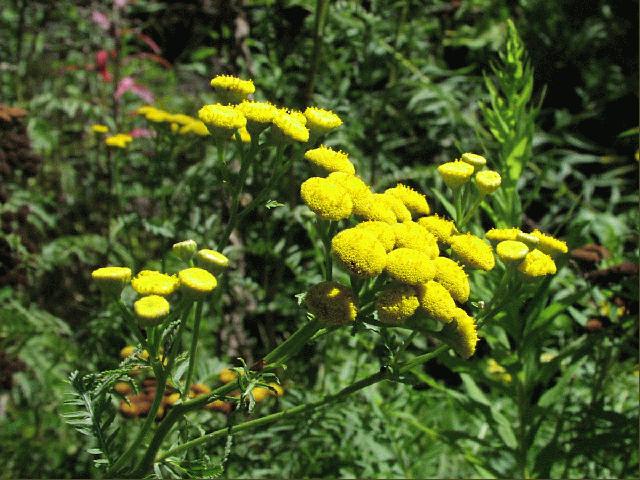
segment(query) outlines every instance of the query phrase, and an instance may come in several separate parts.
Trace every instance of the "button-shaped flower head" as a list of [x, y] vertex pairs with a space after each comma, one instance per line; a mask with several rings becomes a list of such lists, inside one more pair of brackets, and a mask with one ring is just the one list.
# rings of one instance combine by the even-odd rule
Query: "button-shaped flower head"
[[499, 242], [507, 240], [515, 241], [520, 233], [523, 233], [517, 228], [495, 228], [490, 230], [485, 233], [486, 238], [494, 242]]
[[362, 229], [350, 228], [338, 233], [332, 240], [332, 252], [337, 259], [349, 273], [359, 277], [374, 277], [381, 274], [386, 264], [386, 252], [382, 244], [379, 242], [374, 234]]
[[531, 234], [538, 239], [537, 248], [543, 252], [550, 255], [565, 254], [569, 251], [568, 250], [567, 244], [563, 241], [555, 238], [552, 236], [545, 234], [540, 231], [536, 229]]
[[336, 282], [321, 282], [311, 287], [308, 291], [305, 298], [305, 302], [309, 310], [322, 324], [335, 326], [350, 324], [355, 320], [357, 313], [354, 296], [350, 288]]
[[438, 257], [439, 251], [436, 238], [424, 228], [416, 222], [410, 221], [393, 225], [396, 235], [396, 248], [410, 248], [424, 252], [432, 259]]
[[211, 80], [210, 84], [216, 91], [220, 99], [224, 103], [238, 103], [245, 99], [249, 95], [255, 93], [255, 86], [252, 80], [244, 80], [234, 76], [226, 75], [218, 75]]
[[378, 200], [387, 205], [387, 208], [393, 212], [398, 222], [402, 222], [409, 221], [412, 219], [411, 213], [402, 201], [397, 197], [387, 193], [382, 194], [374, 194]]
[[487, 161], [483, 156], [476, 154], [467, 152], [469, 153], [464, 153], [461, 157], [462, 161], [474, 167], [475, 170], [477, 171], [486, 165]]
[[464, 303], [468, 300], [470, 292], [470, 286], [468, 276], [460, 265], [451, 259], [444, 257], [437, 257], [433, 262], [436, 268], [434, 280], [446, 288], [456, 302], [460, 304]]
[[357, 224], [354, 228], [358, 229], [366, 230], [374, 234], [378, 240], [384, 247], [387, 252], [393, 250], [396, 240], [395, 232], [393, 226], [389, 223], [378, 221], [365, 221]]
[[432, 280], [418, 287], [417, 292], [421, 308], [431, 317], [441, 322], [446, 324], [452, 321], [455, 315], [456, 306], [454, 301], [447, 289], [438, 283]]
[[357, 199], [358, 203], [358, 207], [357, 212], [354, 208], [354, 213], [366, 220], [371, 221], [382, 221], [391, 224], [397, 223], [397, 218], [389, 203], [383, 195], [371, 193], [370, 192]]
[[458, 259], [465, 265], [469, 267], [489, 271], [493, 269], [495, 265], [495, 260], [491, 246], [479, 238], [471, 234], [467, 234], [455, 235], [450, 238], [450, 244], [453, 252]]
[[170, 295], [176, 291], [179, 285], [179, 281], [177, 277], [156, 271], [147, 270], [143, 270], [130, 282], [134, 290], [140, 295], [155, 295], [166, 296]]
[[493, 193], [500, 187], [501, 183], [501, 177], [498, 172], [493, 171], [489, 170], [485, 170], [477, 173], [475, 177], [477, 187], [481, 195], [489, 195]]
[[327, 179], [345, 188], [351, 197], [353, 205], [353, 213], [362, 217], [366, 212], [369, 206], [371, 191], [365, 182], [359, 177], [342, 172], [334, 172], [328, 175]]
[[307, 126], [314, 136], [318, 137], [342, 125], [342, 120], [332, 111], [314, 107], [307, 107], [304, 112], [304, 114], [307, 120]]
[[349, 155], [341, 151], [332, 150], [332, 148], [321, 145], [320, 147], [306, 151], [304, 155], [304, 158], [317, 167], [327, 173], [338, 172], [343, 172], [347, 174], [354, 175], [355, 173], [355, 168], [353, 164], [349, 159]]
[[132, 274], [131, 269], [124, 267], [103, 267], [93, 271], [91, 275], [93, 279], [101, 290], [108, 294], [117, 295], [121, 292], [125, 284], [129, 282]]
[[204, 268], [215, 273], [229, 266], [229, 259], [223, 254], [217, 251], [210, 249], [202, 249], [198, 251], [196, 256], [200, 265]]
[[379, 320], [384, 323], [394, 325], [400, 325], [408, 318], [414, 315], [420, 304], [416, 292], [414, 288], [410, 286], [401, 284], [393, 284], [386, 287], [381, 291], [376, 300], [376, 309], [378, 313]]
[[247, 130], [252, 134], [257, 135], [264, 129], [268, 127], [271, 123], [278, 110], [275, 106], [268, 102], [249, 101], [245, 100], [236, 107], [245, 117], [247, 120]]
[[141, 327], [147, 327], [157, 325], [161, 323], [166, 318], [170, 311], [170, 304], [164, 297], [157, 295], [148, 295], [137, 300], [133, 305], [135, 314]]
[[324, 178], [318, 177], [313, 177], [302, 183], [300, 190], [301, 196], [305, 204], [317, 215], [323, 219], [328, 220], [339, 220], [347, 218], [351, 215], [353, 206], [351, 198], [346, 190], [342, 187]]
[[415, 218], [423, 215], [429, 215], [430, 211], [430, 208], [425, 196], [409, 187], [399, 183], [395, 187], [387, 189], [384, 193], [392, 195], [400, 200]]
[[172, 252], [179, 258], [183, 261], [186, 262], [190, 261], [197, 249], [197, 243], [193, 240], [190, 239], [173, 244], [172, 248]]
[[457, 232], [453, 221], [440, 217], [436, 214], [431, 216], [422, 217], [417, 220], [417, 223], [437, 238], [438, 242], [442, 244], [448, 244], [450, 237]]
[[474, 173], [474, 166], [460, 160], [456, 160], [454, 161], [445, 163], [439, 166], [437, 169], [443, 180], [446, 185], [453, 189], [457, 189], [466, 183]]
[[193, 298], [200, 299], [205, 297], [215, 289], [217, 285], [217, 281], [214, 275], [208, 271], [197, 267], [193, 267], [182, 270], [177, 274], [180, 281], [181, 290], [187, 295]]
[[496, 253], [501, 260], [506, 263], [511, 263], [519, 261], [525, 258], [525, 257], [529, 252], [528, 246], [523, 242], [511, 240], [506, 240], [499, 243], [496, 247]]
[[444, 327], [442, 333], [449, 345], [451, 345], [458, 355], [466, 360], [474, 354], [478, 340], [477, 329], [474, 319], [463, 310], [457, 307], [454, 312], [453, 322]]
[[114, 135], [106, 137], [104, 141], [107, 146], [119, 148], [124, 149], [133, 141], [133, 137], [127, 134], [118, 133]]
[[309, 131], [301, 121], [292, 114], [279, 110], [275, 115], [272, 121], [272, 123], [275, 129], [272, 128], [273, 139], [276, 144], [285, 144], [295, 142], [306, 143], [309, 139]]
[[385, 270], [389, 276], [405, 284], [417, 286], [425, 283], [434, 278], [436, 272], [436, 268], [429, 255], [421, 251], [408, 248], [399, 248], [391, 251], [387, 255], [387, 262]]
[[228, 140], [237, 130], [246, 126], [246, 119], [242, 113], [233, 106], [218, 104], [210, 104], [202, 107], [198, 112], [199, 119], [207, 125], [209, 130], [214, 137], [220, 140]]
[[534, 249], [528, 253], [518, 267], [518, 270], [527, 277], [537, 277], [555, 274], [557, 270], [556, 266], [551, 256], [548, 255], [537, 249]]

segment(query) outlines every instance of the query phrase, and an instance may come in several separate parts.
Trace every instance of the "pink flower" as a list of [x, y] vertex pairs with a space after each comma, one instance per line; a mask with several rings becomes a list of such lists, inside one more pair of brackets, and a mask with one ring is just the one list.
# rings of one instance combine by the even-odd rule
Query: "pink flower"
[[116, 7], [120, 9], [125, 7], [127, 5], [128, 1], [129, 0], [114, 0], [114, 3]]
[[91, 14], [91, 20], [95, 23], [101, 28], [106, 31], [110, 29], [111, 23], [108, 17], [104, 14], [94, 9]]
[[134, 128], [128, 133], [134, 138], [149, 138], [155, 136], [155, 132], [151, 130], [143, 128]]
[[105, 82], [109, 82], [112, 78], [107, 68], [107, 64], [109, 56], [109, 53], [105, 50], [99, 50], [96, 54], [96, 69], [102, 77]]
[[130, 92], [134, 94], [143, 100], [147, 103], [154, 103], [154, 96], [150, 90], [143, 86], [136, 83], [133, 77], [127, 76], [120, 81], [114, 94], [115, 99], [120, 99], [126, 92]]

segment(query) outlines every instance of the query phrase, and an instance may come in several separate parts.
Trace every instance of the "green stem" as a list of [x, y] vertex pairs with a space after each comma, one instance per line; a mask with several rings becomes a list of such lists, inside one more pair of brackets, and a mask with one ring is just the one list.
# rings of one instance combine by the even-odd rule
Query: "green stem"
[[486, 197], [480, 193], [479, 195], [464, 216], [462, 220], [457, 226], [462, 229], [466, 223], [468, 221], [469, 221], [472, 216], [478, 208], [484, 199]]
[[196, 305], [193, 331], [190, 349], [189, 361], [185, 383], [184, 395], [188, 395], [189, 390], [193, 376], [196, 362], [197, 348], [203, 307], [204, 301], [198, 301]]
[[308, 71], [305, 95], [305, 101], [308, 103], [313, 94], [315, 82], [315, 78], [317, 74], [321, 57], [323, 34], [329, 7], [329, 0], [316, 0], [316, 13], [314, 26], [313, 47], [309, 71]]
[[286, 341], [281, 344], [264, 357], [263, 361], [266, 365], [283, 363], [288, 360], [291, 356], [298, 352], [307, 341], [314, 336], [321, 327], [320, 323], [315, 320], [306, 323], [295, 332], [288, 337]]

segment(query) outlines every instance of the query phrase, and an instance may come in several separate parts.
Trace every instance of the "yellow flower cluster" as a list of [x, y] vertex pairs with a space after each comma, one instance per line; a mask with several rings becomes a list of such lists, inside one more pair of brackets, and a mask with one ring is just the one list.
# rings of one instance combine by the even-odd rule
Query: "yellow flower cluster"
[[302, 120], [299, 116], [291, 112], [280, 110], [278, 110], [272, 121], [275, 130], [272, 130], [274, 140], [276, 143], [283, 144], [289, 143], [293, 141], [297, 142], [306, 143], [309, 139], [309, 131], [305, 125], [306, 122]]
[[247, 121], [244, 115], [234, 106], [218, 104], [210, 104], [202, 107], [198, 112], [198, 116], [202, 122], [208, 126], [212, 135], [221, 140], [226, 140], [238, 130], [242, 128], [246, 127]]
[[171, 113], [150, 105], [146, 105], [137, 109], [136, 113], [145, 117], [146, 120], [153, 123], [165, 123], [169, 124], [171, 132], [176, 132], [182, 135], [194, 134], [200, 136], [206, 136], [210, 135], [209, 131], [206, 126], [202, 121], [188, 115], [181, 113]]
[[399, 183], [394, 187], [388, 189], [384, 192], [395, 197], [401, 201], [414, 217], [417, 217], [430, 214], [430, 208], [425, 196], [409, 187]]
[[443, 329], [442, 333], [445, 338], [454, 349], [462, 358], [467, 359], [473, 355], [478, 341], [477, 328], [474, 319], [463, 310], [457, 307], [454, 312], [452, 322], [446, 325]]
[[387, 324], [398, 325], [408, 318], [414, 315], [420, 305], [415, 289], [407, 285], [397, 284], [390, 284], [381, 291], [376, 300], [376, 308], [380, 321]]
[[354, 297], [352, 291], [347, 287], [336, 282], [322, 282], [311, 287], [308, 291], [305, 298], [305, 302], [310, 312], [323, 324], [333, 326], [347, 325], [355, 320], [357, 314], [357, 310]]
[[468, 233], [451, 236], [449, 241], [453, 254], [464, 264], [469, 267], [489, 271], [493, 269], [495, 265], [495, 260], [491, 246], [480, 238]]
[[316, 107], [307, 107], [304, 112], [307, 122], [307, 126], [314, 136], [317, 137], [323, 135], [332, 130], [342, 125], [342, 120], [334, 112]]
[[476, 173], [475, 178], [476, 186], [481, 196], [492, 194], [501, 186], [501, 177], [498, 172], [489, 170], [481, 171], [487, 162], [485, 158], [477, 154], [467, 152], [462, 155], [460, 160], [456, 160], [442, 164], [437, 169], [442, 177], [445, 184], [454, 190], [459, 188], [469, 181], [473, 174]]
[[133, 141], [133, 137], [127, 134], [118, 133], [114, 135], [106, 137], [104, 141], [107, 146], [119, 148], [124, 149]]
[[133, 308], [135, 313], [139, 320], [140, 325], [144, 327], [157, 325], [170, 313], [170, 304], [164, 297], [157, 295], [148, 295], [141, 298], [134, 302]]
[[390, 252], [387, 256], [385, 271], [391, 278], [408, 285], [413, 285], [417, 286], [425, 283], [434, 278], [436, 271], [435, 265], [431, 260], [430, 256], [422, 251], [409, 248], [400, 247]]
[[93, 133], [107, 133], [109, 130], [108, 126], [101, 124], [94, 124], [90, 127]]
[[216, 91], [224, 103], [237, 103], [242, 101], [249, 95], [255, 93], [255, 86], [252, 80], [243, 80], [234, 76], [226, 75], [218, 75], [211, 80], [210, 84]]
[[353, 206], [351, 198], [346, 190], [342, 187], [325, 178], [317, 177], [312, 177], [302, 183], [300, 190], [301, 196], [306, 205], [317, 215], [321, 218], [327, 220], [339, 220], [348, 218], [352, 212]]
[[350, 175], [355, 175], [355, 168], [349, 159], [348, 155], [341, 151], [337, 151], [323, 145], [318, 148], [313, 149], [306, 151], [304, 157], [311, 163], [328, 173], [335, 172], [343, 172]]

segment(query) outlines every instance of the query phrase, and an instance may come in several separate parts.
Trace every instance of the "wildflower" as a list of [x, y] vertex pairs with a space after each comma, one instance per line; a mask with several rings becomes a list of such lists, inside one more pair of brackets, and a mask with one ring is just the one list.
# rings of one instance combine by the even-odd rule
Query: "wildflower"
[[250, 134], [246, 127], [241, 127], [243, 128], [238, 129], [235, 133], [231, 135], [231, 140], [235, 140], [236, 139], [236, 135], [239, 135], [241, 143], [251, 143], [252, 139]]
[[215, 271], [229, 267], [229, 260], [226, 256], [219, 252], [214, 250], [208, 249], [202, 249], [197, 252], [197, 257], [199, 261], [203, 266], [209, 270], [213, 270]]
[[142, 113], [145, 117], [147, 121], [157, 123], [161, 123], [166, 122], [170, 120], [170, 114], [164, 110], [158, 109], [154, 107], [150, 107], [141, 112], [142, 106], [141, 109], [138, 109], [138, 113]]
[[529, 251], [528, 246], [520, 241], [507, 240], [499, 243], [496, 248], [496, 252], [498, 256], [503, 262], [508, 263], [523, 260]]
[[387, 205], [387, 208], [393, 212], [398, 222], [411, 221], [411, 213], [400, 199], [390, 194], [385, 193], [383, 194], [374, 194], [378, 200]]
[[133, 355], [136, 351], [136, 347], [131, 345], [127, 345], [120, 350], [120, 357], [124, 359], [129, 357]]
[[119, 410], [121, 414], [127, 418], [132, 418], [138, 416], [140, 410], [137, 403], [133, 402], [128, 402], [123, 399], [120, 403]]
[[277, 112], [277, 108], [269, 102], [262, 102], [245, 100], [236, 107], [247, 119], [247, 129], [251, 134], [256, 135], [269, 126]]
[[477, 187], [481, 195], [488, 195], [493, 193], [500, 187], [501, 183], [501, 178], [498, 172], [488, 170], [477, 173], [475, 177]]
[[432, 259], [438, 257], [439, 251], [436, 238], [430, 233], [416, 222], [408, 221], [409, 222], [398, 223], [393, 225], [396, 235], [396, 248], [402, 247], [415, 249], [424, 252]]
[[105, 145], [112, 147], [120, 148], [124, 149], [133, 141], [133, 137], [129, 135], [120, 133], [105, 138]]
[[395, 232], [392, 226], [388, 223], [380, 221], [366, 221], [356, 224], [355, 229], [362, 229], [370, 232], [374, 234], [379, 242], [381, 243], [387, 252], [393, 250], [396, 241]]
[[145, 327], [157, 325], [169, 314], [170, 308], [170, 304], [164, 297], [157, 295], [149, 295], [141, 298], [134, 303], [134, 311], [138, 319], [141, 326]]
[[216, 91], [223, 102], [234, 103], [242, 102], [248, 95], [255, 93], [255, 86], [252, 80], [243, 80], [235, 76], [223, 75], [218, 75], [211, 80], [210, 84]]
[[530, 249], [536, 248], [540, 242], [538, 237], [530, 233], [518, 232], [517, 237], [516, 235], [516, 240], [525, 243]]
[[259, 386], [258, 387], [254, 387], [251, 392], [255, 402], [258, 403], [262, 402], [270, 396], [271, 396], [271, 392], [268, 388]]
[[451, 322], [455, 315], [456, 306], [454, 301], [447, 289], [435, 281], [431, 280], [424, 284], [419, 286], [417, 290], [419, 303], [422, 309], [431, 317], [446, 324]]
[[189, 389], [188, 397], [193, 398], [201, 396], [211, 394], [211, 388], [203, 383], [196, 383], [191, 385]]
[[512, 376], [507, 372], [505, 368], [501, 365], [493, 358], [489, 358], [487, 361], [486, 370], [487, 374], [492, 378], [503, 383], [510, 383], [512, 380]]
[[185, 262], [190, 261], [197, 249], [197, 243], [193, 240], [187, 240], [173, 244], [172, 248], [172, 252], [179, 258]]
[[394, 284], [386, 287], [381, 291], [376, 300], [376, 308], [378, 315], [380, 321], [387, 324], [398, 325], [408, 318], [414, 315], [420, 304], [419, 303], [415, 289], [411, 286], [399, 284]]
[[179, 134], [184, 135], [192, 133], [199, 136], [209, 136], [210, 133], [205, 123], [199, 120], [195, 120], [191, 122], [186, 124], [179, 129]]
[[300, 191], [301, 197], [307, 206], [318, 216], [326, 220], [339, 220], [347, 218], [351, 215], [353, 207], [351, 199], [347, 191], [342, 187], [333, 183], [325, 178], [317, 177], [312, 177], [301, 184]]
[[229, 383], [236, 380], [238, 376], [237, 372], [233, 370], [228, 368], [224, 368], [224, 369], [220, 371], [219, 376], [220, 381], [225, 384]]
[[495, 260], [491, 246], [486, 243], [481, 239], [471, 234], [467, 234], [453, 235], [450, 240], [451, 247], [453, 252], [462, 263], [470, 267], [489, 271], [493, 269], [495, 265]]
[[95, 124], [91, 125], [91, 130], [95, 133], [107, 133], [109, 130], [108, 126], [101, 124]]
[[397, 217], [382, 194], [374, 194], [369, 192], [359, 198], [359, 208], [357, 212], [353, 211], [366, 220], [373, 221], [382, 221], [391, 224], [396, 223]]
[[147, 270], [143, 270], [131, 281], [131, 285], [136, 292], [141, 295], [154, 295], [167, 296], [175, 292], [179, 285], [179, 281], [177, 277], [155, 271]]
[[453, 315], [453, 321], [443, 328], [442, 334], [451, 346], [462, 358], [467, 359], [474, 354], [478, 340], [477, 329], [474, 319], [468, 315], [465, 311], [459, 308], [455, 308]]
[[423, 252], [409, 248], [398, 248], [387, 254], [387, 262], [385, 270], [391, 277], [403, 283], [411, 285], [419, 285], [433, 279], [436, 271], [436, 267], [431, 260], [430, 256]]
[[448, 244], [451, 235], [457, 232], [453, 221], [440, 217], [436, 214], [431, 216], [422, 217], [417, 220], [418, 224], [424, 228], [430, 233], [437, 238], [438, 241], [443, 244]]
[[398, 183], [395, 187], [387, 189], [384, 193], [392, 195], [402, 201], [405, 206], [414, 216], [429, 215], [430, 211], [430, 208], [425, 196], [416, 191], [411, 188], [400, 183]]
[[314, 165], [329, 173], [338, 171], [353, 175], [355, 172], [355, 168], [349, 159], [348, 154], [341, 151], [337, 151], [323, 145], [317, 148], [306, 151], [304, 157]]
[[569, 251], [566, 243], [551, 236], [543, 233], [537, 229], [532, 232], [532, 235], [538, 239], [538, 249], [550, 255], [559, 254], [557, 253], [565, 254]]
[[291, 116], [292, 118], [300, 123], [304, 126], [306, 127], [308, 122], [307, 123], [307, 119], [305, 116], [300, 110], [282, 108], [277, 110], [279, 111], [277, 112], [282, 112], [287, 114]]
[[173, 406], [179, 400], [181, 396], [179, 392], [172, 392], [174, 393], [170, 393], [163, 398], [165, 405]]
[[529, 277], [538, 277], [556, 273], [556, 266], [552, 258], [548, 255], [537, 249], [534, 249], [528, 253], [518, 267], [518, 270], [525, 275]]
[[212, 135], [219, 139], [227, 139], [237, 130], [246, 126], [246, 119], [242, 113], [232, 106], [217, 104], [210, 104], [202, 107], [198, 112], [199, 119], [207, 125]]
[[310, 312], [322, 323], [326, 325], [347, 325], [355, 320], [357, 313], [357, 308], [355, 304], [355, 300], [351, 289], [336, 282], [321, 282], [311, 287], [308, 291], [305, 298], [305, 302]]
[[374, 234], [362, 229], [351, 228], [338, 233], [332, 240], [332, 252], [345, 268], [350, 273], [359, 277], [373, 277], [379, 275], [383, 270], [386, 264], [386, 252], [382, 244], [379, 242]]
[[198, 120], [188, 115], [181, 113], [177, 113], [175, 114], [168, 114], [167, 119], [168, 121], [182, 125], [188, 125], [195, 122], [198, 122]]
[[485, 237], [492, 241], [499, 242], [507, 240], [515, 241], [517, 238], [519, 233], [523, 233], [517, 228], [507, 228], [509, 229], [501, 228], [494, 228], [485, 233]]
[[303, 113], [307, 120], [307, 126], [309, 129], [316, 137], [324, 134], [342, 125], [342, 121], [336, 114], [331, 111], [315, 107], [307, 107]]
[[341, 186], [346, 189], [350, 196], [353, 204], [353, 213], [362, 217], [367, 210], [369, 203], [371, 192], [369, 188], [365, 182], [357, 176], [347, 174], [343, 172], [333, 172], [327, 176], [328, 180]]
[[477, 154], [471, 153], [464, 153], [461, 157], [462, 161], [474, 167], [475, 170], [477, 171], [485, 165], [486, 165], [487, 161], [483, 156]]
[[268, 383], [268, 384], [270, 388], [270, 394], [277, 397], [281, 397], [283, 396], [285, 391], [283, 387], [277, 383], [273, 382]]
[[129, 282], [131, 278], [131, 269], [124, 267], [103, 267], [93, 271], [91, 275], [93, 280], [97, 283], [98, 287], [106, 293], [112, 294], [116, 295], [120, 293], [125, 284]]
[[131, 394], [133, 390], [131, 386], [128, 382], [116, 382], [114, 386], [114, 391], [115, 391], [121, 395], [126, 395]]
[[279, 144], [295, 141], [305, 143], [309, 140], [309, 131], [302, 122], [291, 114], [279, 111], [273, 118], [272, 123], [277, 128], [272, 130], [274, 141]]
[[468, 300], [470, 292], [470, 286], [468, 277], [464, 270], [457, 262], [445, 257], [438, 257], [433, 261], [436, 270], [434, 280], [446, 288], [456, 302], [462, 304]]
[[202, 298], [214, 290], [217, 285], [217, 281], [214, 275], [206, 270], [195, 267], [182, 270], [178, 272], [181, 288], [187, 293], [196, 298]]
[[442, 177], [445, 184], [453, 189], [457, 189], [466, 183], [474, 172], [474, 167], [465, 162], [459, 160], [448, 162], [440, 165], [437, 169]]

